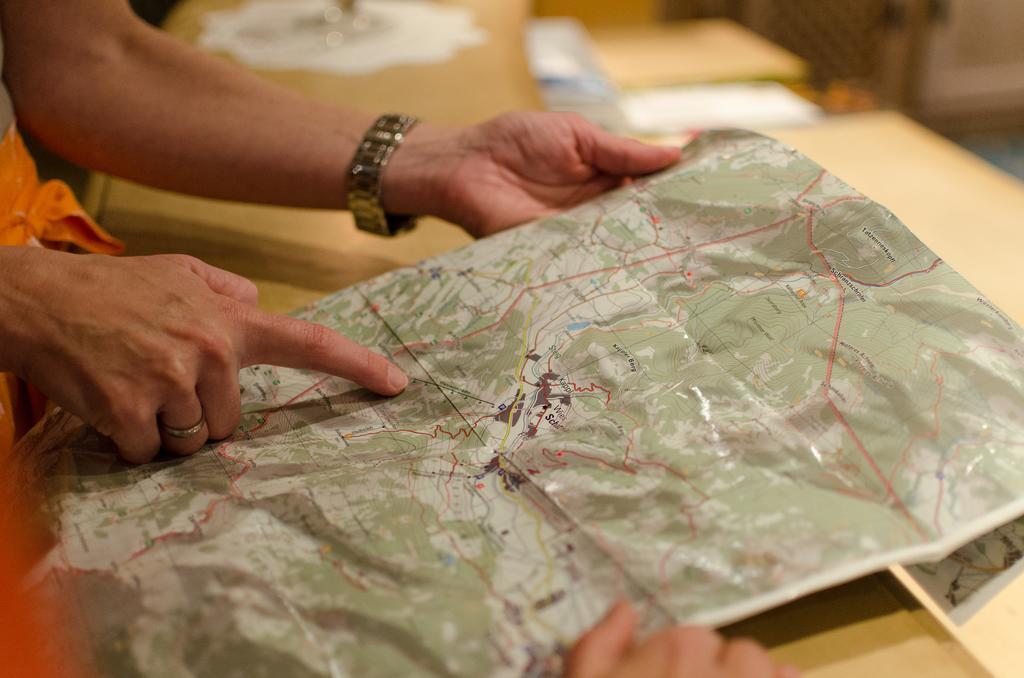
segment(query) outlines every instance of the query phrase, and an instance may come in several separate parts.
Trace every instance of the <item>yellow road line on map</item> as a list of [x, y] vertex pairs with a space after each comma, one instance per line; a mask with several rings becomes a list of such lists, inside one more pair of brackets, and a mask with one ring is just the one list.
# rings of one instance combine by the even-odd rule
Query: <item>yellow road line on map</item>
[[[547, 564], [544, 588], [549, 596], [553, 595], [552, 586], [552, 579], [554, 568], [553, 558], [543, 539], [542, 530], [544, 523], [542, 515], [538, 512], [531, 509], [528, 503], [516, 494], [509, 491], [502, 483], [502, 490], [529, 515], [535, 518], [536, 540]], [[515, 407], [523, 396], [523, 390], [524, 378], [520, 375], [517, 393], [509, 409], [509, 414], [505, 433], [499, 445], [497, 458], [499, 467], [507, 473], [507, 469], [502, 454], [511, 431]], [[535, 297], [527, 316], [524, 326], [521, 349], [521, 356], [515, 372], [517, 376], [522, 372], [527, 357], [529, 330], [532, 320], [532, 315], [538, 302]], [[545, 627], [563, 640], [561, 632], [543, 621], [532, 608], [528, 612], [536, 622]]]
[[[509, 409], [506, 431], [499, 444], [498, 450], [499, 454], [504, 451], [505, 445], [510, 434], [515, 408], [519, 402], [523, 395], [523, 388], [524, 378], [519, 374], [523, 369], [526, 358], [528, 335], [533, 312], [537, 304], [537, 300], [535, 297], [527, 315], [524, 326], [520, 359], [515, 372], [518, 378], [518, 388], [517, 393]], [[499, 464], [502, 463], [499, 456]]]

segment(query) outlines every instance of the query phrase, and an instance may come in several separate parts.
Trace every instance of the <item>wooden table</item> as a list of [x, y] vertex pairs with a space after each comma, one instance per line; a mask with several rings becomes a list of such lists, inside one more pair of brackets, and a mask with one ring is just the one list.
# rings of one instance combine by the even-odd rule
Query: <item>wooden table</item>
[[[430, 220], [408, 235], [385, 241], [355, 231], [347, 214], [261, 207], [194, 199], [97, 177], [87, 200], [104, 224], [127, 241], [129, 252], [184, 251], [257, 280], [265, 309], [291, 309], [348, 284], [469, 242], [469, 238], [453, 226]], [[920, 237], [1018, 321], [1024, 322], [1024, 296], [1015, 293], [1016, 260], [1024, 249], [1024, 189], [1016, 181], [895, 113], [877, 113], [835, 118], [813, 128], [779, 131], [778, 135], [899, 215]], [[811, 677], [860, 677], [871, 674], [948, 676], [1017, 675], [1024, 662], [1024, 645], [1016, 639], [1016, 621], [1024, 611], [1024, 582], [1017, 582], [963, 628], [949, 630], [941, 624], [889, 573], [864, 578], [805, 598], [728, 628], [727, 633], [751, 635], [770, 646], [777, 657], [797, 664]], [[538, 101], [523, 58], [519, 30], [526, 15], [526, 3], [466, 0], [492, 37], [486, 45], [462, 52], [445, 65], [392, 68], [371, 80], [304, 73], [271, 73], [268, 77], [313, 96], [375, 110], [394, 109], [416, 112], [431, 120], [455, 123], [477, 121], [507, 109], [537, 108]], [[237, 4], [231, 0], [186, 0], [169, 20], [168, 30], [190, 40], [198, 34], [198, 19], [205, 11]]]
[[[386, 241], [355, 229], [349, 213], [273, 208], [198, 199], [145, 188], [129, 182], [94, 176], [84, 203], [114, 233], [127, 242], [129, 254], [185, 252], [254, 279], [259, 288], [264, 308], [288, 311], [347, 285], [471, 242], [462, 230], [436, 219], [427, 219], [414, 231]], [[463, 124], [479, 121], [508, 110], [538, 109], [542, 106], [523, 53], [522, 28], [528, 13], [528, 3], [461, 0], [448, 3], [472, 7], [478, 24], [490, 33], [486, 44], [461, 51], [443, 65], [399, 66], [378, 74], [344, 77], [300, 71], [263, 72], [267, 78], [321, 100], [377, 112], [400, 110], [434, 123]], [[239, 5], [240, 0], [184, 0], [165, 21], [166, 30], [190, 42], [198, 38], [202, 14]]]
[[613, 82], [625, 89], [726, 81], [773, 80], [784, 82], [799, 82], [807, 77], [808, 66], [805, 61], [747, 28], [727, 19], [703, 19], [690, 21], [644, 24], [622, 27], [593, 27], [590, 32], [598, 46], [598, 55], [603, 68]]

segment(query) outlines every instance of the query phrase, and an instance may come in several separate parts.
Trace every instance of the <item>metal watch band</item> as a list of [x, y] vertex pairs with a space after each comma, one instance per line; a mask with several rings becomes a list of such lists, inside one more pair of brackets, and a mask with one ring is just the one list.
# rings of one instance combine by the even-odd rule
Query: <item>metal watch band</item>
[[379, 117], [364, 136], [357, 149], [350, 167], [347, 197], [348, 205], [353, 214], [356, 225], [359, 229], [380, 235], [389, 236], [411, 227], [416, 219], [412, 216], [386, 214], [380, 204], [381, 178], [390, 157], [403, 140], [408, 132], [418, 121], [416, 117], [399, 114], [386, 114]]

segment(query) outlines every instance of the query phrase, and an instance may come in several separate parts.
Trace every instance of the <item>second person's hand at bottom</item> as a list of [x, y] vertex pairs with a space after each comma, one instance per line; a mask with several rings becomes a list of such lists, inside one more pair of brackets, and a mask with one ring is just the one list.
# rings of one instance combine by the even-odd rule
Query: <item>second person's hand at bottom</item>
[[590, 630], [579, 639], [567, 658], [565, 678], [799, 678], [799, 673], [794, 667], [777, 665], [760, 645], [748, 639], [727, 640], [711, 629], [695, 626], [676, 626], [661, 630], [640, 641], [635, 638], [638, 615], [627, 602], [619, 602]]

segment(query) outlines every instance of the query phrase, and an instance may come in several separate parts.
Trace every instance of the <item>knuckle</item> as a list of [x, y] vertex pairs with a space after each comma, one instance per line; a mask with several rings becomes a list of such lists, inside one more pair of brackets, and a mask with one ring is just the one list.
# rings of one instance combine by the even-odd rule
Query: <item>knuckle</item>
[[253, 321], [252, 315], [252, 309], [231, 299], [225, 297], [221, 297], [216, 300], [220, 313], [221, 318], [231, 325], [237, 325], [249, 323]]
[[128, 401], [121, 401], [111, 404], [108, 414], [110, 426], [115, 436], [137, 431], [144, 427], [151, 417], [143, 411], [143, 407]]
[[258, 286], [251, 280], [244, 277], [239, 277], [238, 280], [239, 289], [246, 297], [254, 300], [258, 299]]
[[203, 359], [217, 368], [228, 368], [234, 365], [236, 361], [234, 347], [225, 334], [217, 331], [202, 333], [196, 340], [197, 347]]
[[157, 255], [155, 257], [167, 262], [167, 263], [182, 267], [191, 268], [199, 263], [199, 261], [196, 257], [186, 254], [174, 253], [170, 254]]
[[142, 400], [137, 392], [127, 384], [122, 382], [108, 381], [99, 385], [96, 395], [96, 415], [93, 422], [94, 427], [105, 435], [112, 437], [138, 423], [141, 417], [138, 413]]
[[186, 396], [194, 391], [194, 381], [191, 370], [184, 360], [172, 357], [160, 362], [155, 368], [154, 377], [158, 387], [161, 392], [172, 398]]
[[120, 403], [113, 406], [100, 420], [96, 427], [115, 442], [121, 457], [132, 463], [143, 463], [151, 460], [159, 451], [159, 442], [150, 435], [155, 426], [155, 419], [146, 413], [145, 408], [127, 403]]
[[119, 382], [106, 380], [97, 382], [95, 401], [100, 417], [108, 423], [114, 410], [115, 410], [123, 403], [130, 400], [131, 394], [128, 388], [123, 384]]

